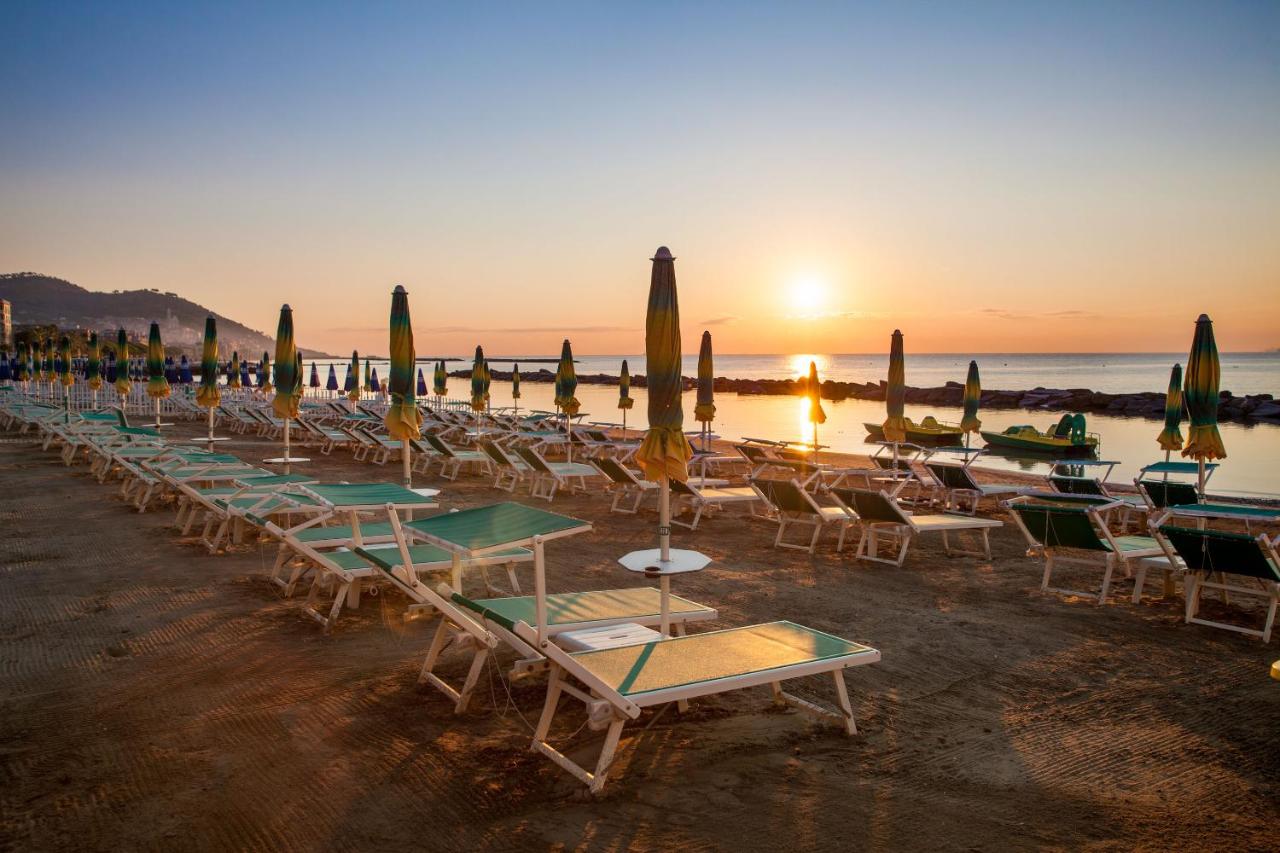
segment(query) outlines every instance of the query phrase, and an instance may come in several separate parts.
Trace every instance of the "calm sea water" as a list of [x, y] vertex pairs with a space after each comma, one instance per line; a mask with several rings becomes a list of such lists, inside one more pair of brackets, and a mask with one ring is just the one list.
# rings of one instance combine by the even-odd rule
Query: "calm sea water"
[[[984, 388], [1083, 387], [1110, 393], [1165, 390], [1170, 367], [1186, 354], [990, 355], [977, 356]], [[1248, 496], [1280, 496], [1280, 426], [1224, 424], [1220, 426], [1229, 456], [1210, 482], [1215, 492]], [[813, 440], [799, 398], [718, 394], [715, 433], [729, 440], [750, 436], [784, 440]], [[737, 378], [789, 378], [807, 371], [809, 360], [817, 361], [821, 377], [847, 381], [877, 381], [888, 373], [886, 355], [800, 355], [786, 356], [721, 356], [716, 359], [716, 375]], [[1142, 465], [1163, 457], [1154, 439], [1161, 429], [1159, 421], [1089, 414], [1089, 429], [1102, 435], [1101, 457], [1119, 462], [1112, 479], [1129, 483]], [[864, 422], [880, 423], [885, 416], [882, 402], [847, 400], [823, 402], [829, 421], [819, 428], [818, 440], [841, 452], [865, 453], [876, 449], [865, 442]], [[1222, 388], [1237, 393], [1280, 393], [1280, 353], [1222, 355]], [[938, 386], [949, 380], [963, 383], [968, 356], [907, 354], [907, 383], [916, 386]], [[616, 387], [581, 384], [576, 392], [590, 421], [620, 422]], [[1019, 410], [993, 410], [980, 413], [984, 429], [1002, 430], [1008, 426], [1027, 423], [1043, 428], [1056, 421], [1060, 413]], [[634, 375], [645, 372], [643, 356], [588, 356], [577, 360], [577, 372], [616, 374], [624, 357]], [[521, 408], [552, 409], [552, 389], [549, 383], [523, 383]], [[1043, 459], [1012, 459], [990, 456], [981, 462], [987, 468], [1036, 472], [1048, 470]], [[917, 420], [931, 413], [943, 421], [958, 422], [962, 412], [958, 408], [907, 406], [907, 415]], [[628, 426], [644, 428], [646, 415], [644, 390], [636, 388]], [[509, 382], [493, 383], [493, 406], [511, 405]], [[464, 397], [468, 392], [466, 380], [450, 378], [451, 397]], [[685, 399], [686, 419], [691, 430], [694, 399], [690, 392]], [[522, 364], [523, 373], [555, 365], [531, 363], [526, 356]], [[687, 376], [696, 374], [696, 357], [687, 357], [683, 368]], [[387, 362], [373, 362], [381, 377], [387, 376]], [[495, 369], [510, 369], [505, 359], [491, 359]], [[336, 364], [339, 381], [345, 379], [345, 363]], [[322, 382], [327, 376], [328, 362], [319, 362]], [[450, 370], [465, 368], [465, 362], [452, 362]]]

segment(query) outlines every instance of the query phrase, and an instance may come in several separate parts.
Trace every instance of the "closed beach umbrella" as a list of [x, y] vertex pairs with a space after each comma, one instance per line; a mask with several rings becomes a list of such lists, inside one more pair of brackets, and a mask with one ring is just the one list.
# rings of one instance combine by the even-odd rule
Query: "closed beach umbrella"
[[247, 359], [240, 362], [240, 380], [242, 387], [249, 388], [253, 388], [253, 380]]
[[330, 392], [337, 392], [339, 389], [339, 384], [337, 379], [335, 365], [330, 364], [325, 389]]
[[1198, 489], [1202, 499], [1204, 494], [1205, 464], [1227, 456], [1218, 428], [1220, 365], [1211, 319], [1203, 313], [1197, 320], [1193, 342], [1185, 373], [1184, 398], [1190, 422], [1190, 426], [1185, 447], [1181, 450], [1182, 456], [1196, 459], [1199, 463]]
[[820, 401], [821, 389], [815, 362], [811, 361], [806, 386], [806, 396], [808, 400], [807, 421], [814, 426], [813, 435], [813, 442], [816, 460], [818, 449], [818, 435], [817, 426], [826, 422], [826, 416]]
[[977, 416], [980, 404], [981, 388], [979, 370], [976, 361], [970, 360], [963, 392], [963, 415], [960, 426], [966, 437], [966, 447], [968, 446], [970, 434], [979, 431], [982, 423]]
[[561, 398], [559, 402], [562, 411], [569, 417], [576, 415], [581, 405], [576, 398], [577, 381], [570, 341], [566, 338], [562, 344], [562, 350], [559, 365]]
[[317, 366], [314, 360], [310, 371], [309, 384], [309, 388], [318, 389], [321, 387], [321, 383]]
[[212, 435], [212, 412], [220, 403], [219, 373], [218, 364], [218, 340], [216, 322], [214, 316], [207, 316], [202, 344], [201, 365], [201, 379], [195, 395], [197, 404], [210, 410], [210, 435]]
[[558, 362], [554, 376], [554, 387], [553, 400], [556, 410], [560, 410], [560, 404], [562, 397], [562, 368]]
[[265, 395], [273, 390], [271, 366], [271, 361], [268, 353], [264, 350], [259, 366], [259, 375], [258, 386], [261, 393]]
[[1157, 438], [1158, 445], [1166, 452], [1166, 459], [1172, 451], [1182, 450], [1183, 438], [1180, 427], [1183, 414], [1182, 369], [1180, 364], [1173, 364], [1166, 396], [1164, 428]]
[[442, 397], [447, 396], [447, 380], [448, 376], [444, 361], [440, 360], [437, 364], [433, 374], [433, 390], [435, 395]]
[[521, 397], [519, 368], [518, 363], [513, 363], [512, 380], [512, 393], [511, 395], [513, 400], [519, 400]]
[[114, 353], [108, 351], [105, 359], [104, 374], [105, 383], [114, 385], [116, 377], [116, 362]]
[[687, 481], [687, 464], [692, 456], [692, 448], [683, 432], [681, 364], [681, 342], [674, 258], [665, 246], [659, 248], [653, 259], [646, 323], [646, 367], [649, 427], [635, 458], [649, 480], [658, 481], [666, 478]]
[[233, 351], [232, 358], [228, 365], [227, 372], [228, 386], [231, 388], [238, 388], [242, 387], [241, 376], [240, 361], [238, 355], [238, 351]]
[[148, 382], [146, 391], [149, 397], [157, 401], [157, 413], [159, 400], [168, 397], [170, 393], [170, 387], [164, 373], [164, 351], [158, 323], [153, 322], [150, 327], [147, 352], [147, 360]]
[[473, 411], [483, 411], [485, 407], [484, 398], [485, 387], [484, 378], [485, 371], [483, 350], [481, 346], [477, 345], [475, 352], [471, 377], [471, 395], [470, 404]]
[[375, 393], [382, 395], [382, 384], [377, 373], [376, 368], [373, 368], [371, 372], [371, 387]]
[[302, 390], [301, 362], [295, 343], [292, 311], [290, 305], [286, 304], [281, 307], [276, 339], [274, 375], [275, 394], [272, 404], [276, 416], [284, 420], [283, 438], [284, 442], [284, 471], [289, 473], [290, 451], [290, 421], [298, 416]]
[[483, 365], [484, 367], [484, 398], [487, 406], [489, 405], [490, 397], [490, 392], [492, 377], [492, 373], [490, 365], [486, 358]]
[[88, 385], [94, 393], [94, 398], [96, 403], [96, 393], [103, 386], [102, 371], [101, 350], [97, 332], [91, 332], [89, 336], [89, 352], [86, 367], [85, 377]]
[[360, 364], [359, 359], [358, 352], [353, 350], [351, 361], [348, 366], [347, 374], [344, 385], [344, 389], [349, 400], [353, 403], [359, 399], [360, 390], [359, 375]]
[[32, 372], [31, 367], [31, 351], [29, 343], [24, 346], [19, 348], [15, 376], [16, 380], [24, 383], [30, 381]]
[[397, 285], [392, 294], [389, 335], [390, 357], [389, 387], [391, 402], [383, 421], [391, 438], [402, 442], [401, 455], [403, 466], [403, 480], [406, 487], [410, 485], [410, 441], [421, 438], [420, 426], [422, 418], [416, 404], [414, 378], [416, 356], [407, 293], [403, 286]]
[[711, 334], [704, 330], [701, 340], [697, 369], [695, 419], [703, 424], [703, 450], [706, 452], [709, 438], [709, 423], [714, 420], [716, 409], [714, 403], [714, 375]]
[[41, 357], [41, 379], [43, 382], [52, 383], [54, 379], [53, 356], [53, 344], [51, 339], [47, 338], [42, 342]]
[[[642, 443], [634, 458], [649, 479], [659, 483], [659, 568], [668, 568], [672, 557], [670, 546], [670, 480], [687, 481], [687, 466], [694, 453], [683, 431], [681, 356], [681, 341], [674, 259], [666, 246], [659, 248], [653, 257], [646, 323], [646, 365], [649, 426]], [[669, 618], [669, 575], [663, 574], [660, 579], [662, 602], [662, 634], [667, 634]]]
[[187, 356], [184, 353], [181, 357], [178, 372], [178, 378], [181, 385], [191, 385], [193, 382], [193, 374], [190, 363]]
[[59, 360], [58, 377], [60, 382], [65, 388], [69, 388], [74, 382], [74, 377], [72, 371], [71, 347], [70, 336], [63, 335], [59, 343]]
[[421, 367], [417, 367], [416, 395], [419, 397], [428, 397], [428, 389], [424, 375]]
[[905, 441], [907, 424], [904, 416], [905, 404], [905, 371], [902, 333], [898, 330], [894, 330], [891, 341], [891, 347], [886, 394], [886, 403], [887, 417], [882, 426], [885, 440], [894, 443]]
[[[119, 393], [121, 397], [129, 397], [129, 389], [133, 388], [133, 384], [129, 380], [129, 333], [120, 328], [120, 333], [115, 338], [115, 393]], [[123, 399], [119, 405], [124, 406]]]
[[627, 360], [623, 359], [621, 366], [619, 385], [619, 396], [618, 407], [622, 412], [622, 427], [624, 441], [626, 436], [626, 426], [627, 412], [633, 407], [634, 399], [629, 396], [631, 379]]
[[376, 374], [373, 373], [370, 360], [366, 358], [364, 363], [363, 386], [363, 390], [367, 392], [377, 391], [373, 378]]
[[164, 374], [167, 382], [171, 385], [177, 384], [178, 380], [178, 375], [177, 368], [171, 356], [166, 356], [164, 360]]

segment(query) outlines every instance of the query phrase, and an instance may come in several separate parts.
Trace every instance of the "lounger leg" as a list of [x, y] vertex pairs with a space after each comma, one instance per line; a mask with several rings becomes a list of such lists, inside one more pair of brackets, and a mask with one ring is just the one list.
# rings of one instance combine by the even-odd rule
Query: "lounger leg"
[[1105, 603], [1115, 564], [1114, 558], [1110, 556], [1107, 557], [1102, 584], [1098, 602], [1100, 605]]
[[603, 787], [606, 781], [606, 774], [615, 756], [624, 724], [624, 719], [615, 719], [610, 724], [604, 742], [589, 789], [593, 794], [598, 793]]
[[853, 736], [858, 733], [855, 719], [848, 695], [847, 688], [843, 674], [843, 670], [834, 670], [832, 674], [836, 692], [838, 706], [844, 717], [844, 727], [847, 734]]
[[447, 641], [449, 633], [449, 624], [447, 619], [442, 618], [430, 645], [419, 676], [419, 683], [425, 682], [434, 677], [433, 672], [434, 666]]
[[517, 595], [522, 595], [516, 572], [516, 568], [514, 562], [509, 562], [505, 564], [505, 568], [513, 593]]
[[910, 533], [901, 533], [900, 538], [901, 543], [897, 560], [897, 564], [900, 568], [905, 562], [912, 536]]
[[455, 705], [455, 714], [461, 714], [466, 710], [490, 652], [489, 648], [482, 645], [477, 650]]
[[1280, 605], [1280, 588], [1273, 584], [1270, 594], [1270, 601], [1266, 619], [1262, 634], [1262, 640], [1264, 644], [1269, 643], [1273, 625], [1275, 621], [1278, 605]]
[[552, 664], [548, 685], [548, 690], [544, 703], [543, 709], [534, 733], [534, 750], [541, 743], [545, 743], [551, 723], [555, 715], [562, 689], [561, 684], [563, 677], [562, 669], [557, 664]]
[[1053, 565], [1053, 556], [1046, 552], [1044, 556], [1045, 560], [1044, 570], [1042, 578], [1041, 591], [1048, 591]]
[[[989, 538], [989, 528], [983, 528], [981, 532], [982, 534], [984, 554], [985, 559], [989, 561], [992, 557]], [[975, 506], [975, 513], [976, 511], [976, 504]]]
[[1135, 605], [1140, 604], [1141, 598], [1144, 588], [1147, 571], [1146, 565], [1140, 561], [1137, 566], [1134, 572], [1134, 589], [1132, 594], [1131, 603]]
[[1201, 579], [1197, 573], [1189, 573], [1184, 583], [1185, 609], [1185, 621], [1189, 624], [1195, 617], [1197, 612], [1202, 588]]

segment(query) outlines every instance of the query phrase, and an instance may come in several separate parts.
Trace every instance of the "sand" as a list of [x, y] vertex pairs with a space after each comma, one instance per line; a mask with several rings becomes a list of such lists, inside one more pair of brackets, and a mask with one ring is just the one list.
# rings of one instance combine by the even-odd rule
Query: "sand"
[[[773, 710], [763, 689], [698, 701], [688, 714], [648, 712], [627, 730], [612, 779], [600, 799], [527, 746], [544, 688], [536, 681], [508, 690], [493, 667], [482, 681], [477, 710], [457, 718], [443, 696], [415, 681], [434, 621], [403, 619], [405, 601], [392, 592], [368, 598], [327, 636], [265, 580], [272, 550], [254, 545], [215, 556], [174, 534], [170, 509], [137, 515], [79, 468], [66, 469], [25, 439], [6, 437], [0, 454], [0, 848], [19, 850], [743, 850], [1274, 849], [1280, 806], [1280, 684], [1267, 678], [1278, 645], [1181, 622], [1179, 603], [1152, 598], [1130, 606], [1125, 580], [1105, 607], [1038, 592], [1039, 570], [1011, 526], [993, 534], [994, 560], [944, 557], [936, 541], [919, 541], [904, 568], [856, 563], [825, 537], [816, 556], [772, 549], [773, 524], [725, 514], [675, 538], [716, 558], [708, 571], [676, 580], [676, 593], [717, 606], [723, 626], [787, 618], [880, 648], [883, 662], [849, 671], [847, 679], [862, 733], [852, 739], [794, 712]], [[548, 547], [553, 591], [634, 585], [613, 559], [654, 539], [655, 514], [611, 515], [599, 496], [558, 496], [552, 508], [595, 522], [595, 532]], [[337, 452], [309, 466], [327, 480], [395, 480], [396, 468], [360, 464]], [[420, 484], [443, 485], [448, 506], [470, 507], [506, 497], [475, 477], [450, 483], [419, 477]], [[263, 441], [244, 438], [225, 447], [249, 460], [268, 455]], [[600, 737], [583, 730], [575, 757], [593, 757]], [[1101, 573], [1071, 570], [1062, 580], [1095, 588]], [[1246, 621], [1260, 615], [1209, 603], [1208, 613]], [[443, 671], [457, 679], [467, 661], [453, 653]], [[568, 712], [562, 738], [578, 725]]]

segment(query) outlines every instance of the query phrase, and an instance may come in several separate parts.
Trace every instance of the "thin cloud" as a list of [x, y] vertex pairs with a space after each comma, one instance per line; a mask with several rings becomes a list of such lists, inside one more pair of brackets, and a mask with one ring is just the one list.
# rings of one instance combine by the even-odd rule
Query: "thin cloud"
[[[510, 327], [506, 328], [455, 326], [439, 326], [437, 327], [415, 327], [416, 332], [439, 334], [466, 333], [480, 334], [489, 333], [505, 333], [509, 334], [526, 333], [543, 333], [550, 332], [562, 334], [585, 334], [627, 332], [636, 330], [632, 327], [616, 326], [588, 326], [568, 327], [556, 326], [534, 327]], [[374, 327], [341, 327], [324, 330], [331, 333], [348, 334], [358, 334], [386, 332], [387, 326], [378, 326]]]
[[1089, 320], [1098, 319], [1102, 316], [1096, 312], [1074, 309], [1070, 309], [1046, 312], [1025, 313], [996, 308], [978, 308], [978, 313], [994, 318], [1011, 321], [1046, 319], [1071, 320]]
[[729, 325], [734, 323], [740, 318], [732, 315], [725, 315], [727, 316], [718, 317], [702, 320], [697, 324], [701, 326], [714, 326]]

